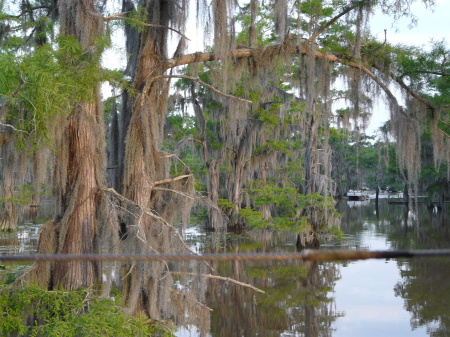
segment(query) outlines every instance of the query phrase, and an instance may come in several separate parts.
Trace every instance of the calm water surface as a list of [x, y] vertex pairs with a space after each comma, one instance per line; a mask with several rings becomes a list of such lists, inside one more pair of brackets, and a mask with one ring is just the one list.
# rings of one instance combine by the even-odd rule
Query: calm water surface
[[[208, 289], [206, 303], [212, 310], [210, 337], [214, 336], [318, 336], [450, 336], [450, 258], [445, 258], [403, 259], [331, 262], [273, 261], [256, 262], [252, 261], [212, 262], [214, 273], [253, 285], [265, 291], [265, 295], [225, 281], [211, 280]], [[450, 248], [450, 216], [448, 208], [443, 212], [435, 213], [421, 206], [414, 212], [400, 205], [389, 205], [387, 201], [382, 199], [377, 212], [373, 200], [364, 204], [341, 202], [336, 206], [342, 215], [341, 228], [345, 235], [344, 242], [323, 242], [321, 249], [446, 249]], [[206, 232], [199, 226], [191, 226], [185, 233], [186, 238], [193, 249], [199, 252], [295, 252], [295, 234], [261, 232], [215, 235]], [[29, 223], [20, 227], [17, 234], [0, 234], [0, 253], [27, 253], [35, 250], [40, 225]], [[199, 336], [195, 327], [180, 327], [177, 333], [178, 337]]]
[[[319, 263], [295, 261], [275, 261], [265, 262], [243, 261], [216, 263], [214, 266], [220, 275], [232, 277], [243, 282], [247, 282], [264, 290], [266, 294], [260, 294], [248, 289], [218, 281], [211, 282], [207, 303], [213, 310], [210, 336], [423, 336], [450, 336], [450, 258], [424, 258], [411, 260], [401, 259]], [[337, 207], [342, 216], [341, 228], [345, 234], [344, 242], [328, 242], [323, 244], [321, 249], [425, 249], [450, 248], [450, 227], [448, 209], [437, 214], [419, 205], [418, 211], [407, 210], [403, 205], [390, 205], [387, 200], [381, 200], [377, 212], [373, 200], [364, 204], [341, 202]], [[213, 238], [195, 247], [201, 251], [216, 252], [276, 252], [295, 251], [295, 236], [287, 234], [256, 233], [243, 233], [241, 237]], [[198, 336], [194, 329], [181, 328], [177, 336]], [[191, 233], [198, 236], [194, 228]]]

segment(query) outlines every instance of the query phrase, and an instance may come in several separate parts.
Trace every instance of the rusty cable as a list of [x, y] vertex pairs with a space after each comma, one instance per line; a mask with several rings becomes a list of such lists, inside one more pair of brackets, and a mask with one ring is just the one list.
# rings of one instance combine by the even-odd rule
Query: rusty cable
[[0, 255], [0, 261], [33, 261], [37, 262], [46, 261], [148, 261], [179, 261], [204, 260], [208, 261], [231, 260], [282, 260], [293, 259], [311, 261], [363, 260], [368, 259], [414, 258], [415, 257], [437, 257], [450, 256], [450, 249], [428, 250], [380, 251], [335, 250], [319, 250], [307, 249], [300, 252], [250, 253], [206, 253], [201, 255], [189, 254], [184, 255], [168, 254], [133, 255], [83, 254], [41, 254], [19, 255]]

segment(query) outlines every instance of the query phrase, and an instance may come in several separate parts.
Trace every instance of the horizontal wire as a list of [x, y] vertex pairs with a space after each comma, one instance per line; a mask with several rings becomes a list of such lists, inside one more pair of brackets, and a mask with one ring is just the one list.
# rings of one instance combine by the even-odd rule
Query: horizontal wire
[[250, 253], [208, 253], [200, 255], [189, 254], [185, 255], [167, 254], [131, 255], [75, 254], [42, 254], [20, 255], [0, 255], [0, 261], [92, 261], [181, 261], [204, 260], [208, 261], [231, 260], [279, 260], [296, 259], [310, 261], [326, 261], [349, 260], [381, 259], [400, 258], [429, 257], [437, 257], [450, 256], [450, 249], [432, 250], [377, 251], [334, 250], [319, 250], [307, 249], [300, 252]]

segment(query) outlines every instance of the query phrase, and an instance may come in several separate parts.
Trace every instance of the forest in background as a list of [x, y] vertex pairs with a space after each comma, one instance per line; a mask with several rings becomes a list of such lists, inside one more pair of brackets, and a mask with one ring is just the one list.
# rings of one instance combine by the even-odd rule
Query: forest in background
[[[334, 207], [334, 198], [342, 197], [349, 189], [387, 187], [404, 191], [404, 195], [426, 195], [442, 208], [449, 192], [450, 129], [449, 98], [449, 50], [446, 41], [432, 41], [427, 49], [378, 41], [370, 32], [370, 16], [376, 8], [393, 16], [416, 18], [409, 8], [414, 1], [384, 0], [275, 0], [238, 2], [229, 0], [150, 0], [113, 2], [86, 0], [0, 1], [0, 136], [2, 173], [0, 227], [3, 232], [16, 230], [20, 204], [37, 208], [44, 197], [55, 202], [55, 215], [42, 229], [39, 253], [87, 254], [96, 253], [149, 254], [153, 253], [192, 254], [173, 225], [188, 220], [192, 207], [206, 209], [207, 225], [217, 231], [235, 227], [268, 228], [298, 233], [299, 247], [317, 246], [322, 236], [337, 234], [340, 219]], [[51, 290], [60, 287], [70, 290], [95, 286], [105, 295], [116, 287], [123, 295], [123, 305], [130, 314], [142, 313], [154, 319], [174, 317], [183, 323], [187, 309], [193, 324], [208, 326], [208, 308], [203, 305], [207, 265], [189, 263], [113, 264], [90, 262], [39, 262], [16, 281], [16, 286], [30, 282]], [[103, 52], [113, 45], [112, 32], [122, 31], [126, 39], [125, 50], [117, 50], [127, 61], [126, 69], [112, 70], [100, 66]], [[391, 116], [376, 138], [363, 134], [376, 98], [383, 100]], [[185, 35], [188, 14], [194, 12], [205, 37], [205, 51], [187, 55], [186, 48], [195, 37]], [[99, 86], [108, 81], [118, 94], [103, 101]], [[196, 279], [178, 278], [176, 273], [188, 273], [197, 269]], [[175, 291], [174, 281], [184, 283], [184, 291]], [[422, 1], [432, 8], [435, 4], [430, 0]]]

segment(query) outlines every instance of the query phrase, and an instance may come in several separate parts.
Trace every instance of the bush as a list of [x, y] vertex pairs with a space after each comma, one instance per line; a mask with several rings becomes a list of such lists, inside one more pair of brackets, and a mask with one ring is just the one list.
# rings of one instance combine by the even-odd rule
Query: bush
[[30, 286], [23, 289], [0, 287], [0, 335], [5, 336], [64, 336], [68, 337], [83, 336], [174, 336], [168, 328], [151, 321], [145, 315], [131, 316], [126, 314], [121, 306], [120, 298], [102, 299], [95, 295], [88, 289], [82, 289], [75, 291], [50, 291]]

